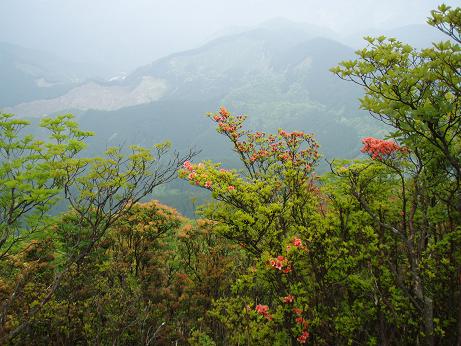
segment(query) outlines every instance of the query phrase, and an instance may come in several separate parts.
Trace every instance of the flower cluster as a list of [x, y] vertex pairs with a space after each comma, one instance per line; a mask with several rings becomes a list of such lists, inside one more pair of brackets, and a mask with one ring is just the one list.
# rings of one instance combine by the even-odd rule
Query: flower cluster
[[[280, 300], [290, 308], [288, 310], [284, 309], [289, 315], [296, 327], [298, 333], [297, 340], [299, 344], [305, 344], [308, 340], [310, 336], [308, 329], [309, 329], [309, 323], [305, 316], [305, 312], [299, 305], [299, 300], [295, 301], [295, 297], [292, 293], [285, 296], [280, 297]], [[292, 255], [297, 256], [303, 252], [291, 252], [291, 250], [305, 250], [306, 248], [301, 238], [294, 236], [287, 245], [287, 257], [281, 256], [270, 259], [269, 263], [273, 269], [274, 268], [285, 273], [291, 272], [293, 264], [288, 261], [288, 257]]]
[[271, 320], [272, 320], [272, 317], [269, 312], [269, 307], [266, 305], [260, 305], [260, 304], [256, 306], [255, 309], [257, 313], [265, 317], [266, 319]]
[[293, 308], [292, 310], [295, 315], [297, 315], [295, 318], [295, 323], [301, 327], [302, 333], [298, 338], [297, 337], [298, 342], [303, 344], [306, 343], [309, 337], [308, 326], [309, 328], [309, 322], [305, 319], [302, 316], [303, 312], [301, 309], [297, 308]]
[[300, 238], [294, 237], [296, 238], [293, 238], [292, 242], [295, 247], [300, 247], [302, 246], [302, 242]]
[[209, 114], [210, 118], [217, 123], [217, 130], [228, 137], [234, 143], [234, 150], [238, 152], [247, 164], [253, 166], [269, 165], [277, 162], [280, 165], [288, 164], [292, 167], [298, 167], [308, 173], [319, 158], [318, 145], [311, 135], [300, 131], [289, 132], [282, 130], [278, 130], [278, 135], [270, 134], [259, 131], [252, 133], [242, 130], [243, 123], [246, 118], [244, 115], [232, 116], [226, 108], [221, 107], [218, 113], [214, 114]]
[[388, 157], [394, 153], [398, 151], [402, 151], [402, 149], [399, 145], [392, 141], [384, 140], [379, 139], [371, 137], [367, 137], [362, 139], [363, 146], [361, 150], [362, 153], [366, 153], [370, 155], [372, 159], [376, 159], [381, 160], [386, 157]]
[[293, 247], [297, 249], [303, 250], [307, 249], [306, 248], [303, 244], [301, 239], [297, 237], [294, 237], [291, 241], [286, 247], [287, 252], [291, 252], [290, 251]]
[[282, 301], [286, 304], [292, 303], [294, 300], [295, 299], [293, 295], [290, 294], [282, 298]]
[[284, 272], [285, 273], [287, 273], [291, 272], [291, 267], [288, 263], [287, 259], [283, 256], [279, 256], [275, 258], [274, 258], [269, 261], [269, 264], [274, 268]]
[[192, 163], [189, 161], [185, 161], [183, 164], [183, 168], [187, 169], [189, 171], [194, 171]]
[[292, 309], [293, 313], [295, 313], [296, 315], [300, 315], [302, 314], [302, 310], [298, 308], [294, 308]]
[[180, 177], [185, 178], [192, 183], [206, 188], [211, 190], [212, 184], [212, 180], [209, 179], [208, 175], [202, 172], [204, 165], [201, 163], [194, 165], [189, 161], [185, 161], [183, 165], [183, 169], [179, 173]]
[[244, 132], [241, 130], [242, 124], [246, 118], [246, 117], [242, 115], [236, 116], [231, 116], [230, 112], [224, 107], [220, 107], [218, 114], [209, 114], [212, 120], [216, 122], [218, 126], [218, 131], [228, 136], [231, 140], [235, 142], [238, 138], [242, 136]]
[[298, 342], [302, 344], [306, 343], [310, 335], [308, 331], [303, 331], [303, 332], [297, 339]]
[[292, 132], [285, 131], [280, 129], [279, 131], [278, 131], [281, 136], [285, 138], [289, 138], [294, 137], [292, 138], [298, 137], [302, 137], [304, 136], [304, 132], [300, 131], [296, 131]]
[[[224, 182], [232, 177], [232, 173], [229, 171], [222, 168], [215, 172], [213, 170], [209, 170], [203, 163], [193, 164], [189, 161], [185, 161], [183, 165], [183, 169], [179, 170], [179, 177], [188, 180], [192, 184], [200, 186], [205, 188], [209, 190], [213, 190], [213, 179], [217, 180]], [[224, 185], [223, 189], [227, 189], [230, 193], [235, 190], [235, 185]]]

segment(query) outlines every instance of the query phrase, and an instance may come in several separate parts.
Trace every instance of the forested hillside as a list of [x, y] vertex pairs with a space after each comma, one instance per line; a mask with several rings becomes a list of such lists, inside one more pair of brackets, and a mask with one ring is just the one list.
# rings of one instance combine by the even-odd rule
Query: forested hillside
[[[101, 155], [108, 146], [132, 143], [147, 146], [159, 141], [170, 140], [179, 151], [194, 147], [200, 151], [200, 159], [218, 161], [235, 168], [238, 163], [206, 119], [206, 113], [224, 104], [236, 113], [249, 114], [249, 128], [273, 132], [280, 128], [294, 130], [307, 127], [321, 143], [321, 153], [326, 158], [342, 157], [351, 158], [356, 157], [362, 136], [384, 133], [384, 127], [359, 109], [360, 88], [352, 84], [345, 84], [328, 71], [340, 61], [354, 57], [353, 49], [337, 41], [320, 36], [321, 31], [313, 27], [305, 27], [289, 21], [272, 20], [253, 29], [217, 38], [196, 49], [176, 53], [139, 68], [125, 76], [107, 81], [84, 81], [55, 97], [51, 95], [44, 98], [22, 103], [6, 108], [6, 112], [28, 116], [34, 119], [43, 114], [58, 115], [67, 112], [74, 114], [83, 128], [96, 132], [97, 136], [89, 139], [87, 155]], [[202, 202], [207, 196], [183, 184], [173, 183], [156, 193], [155, 197], [190, 216], [194, 215], [192, 197], [199, 195]], [[329, 166], [322, 160], [319, 170], [326, 171]], [[179, 195], [186, 189], [186, 197]]]
[[[30, 120], [19, 116], [0, 112], [0, 344], [19, 345], [461, 345], [461, 9], [442, 5], [427, 18], [430, 28], [443, 34], [446, 39], [421, 50], [391, 37], [366, 37], [366, 45], [351, 58], [349, 48], [322, 38], [308, 38], [297, 32], [283, 32], [280, 40], [260, 29], [219, 39], [200, 49], [174, 55], [139, 69], [122, 81], [133, 86], [148, 76], [165, 81], [167, 87], [159, 100], [112, 111], [110, 123], [100, 115], [109, 111], [90, 110], [76, 118], [69, 114]], [[191, 191], [200, 191], [209, 198], [186, 217], [173, 208], [151, 198], [153, 193], [173, 197], [177, 204], [195, 196]], [[163, 137], [168, 132], [173, 140], [151, 145], [149, 139]], [[210, 111], [205, 118], [186, 118], [184, 114]], [[254, 66], [245, 61], [262, 54], [267, 58]], [[363, 112], [355, 116], [348, 113], [358, 101]], [[129, 116], [133, 125], [128, 130], [125, 119]], [[359, 86], [341, 93], [350, 83]], [[327, 160], [322, 159], [322, 150], [328, 150]], [[224, 60], [239, 49], [240, 55]], [[202, 68], [194, 60], [208, 62]], [[117, 138], [124, 129], [123, 143]]]

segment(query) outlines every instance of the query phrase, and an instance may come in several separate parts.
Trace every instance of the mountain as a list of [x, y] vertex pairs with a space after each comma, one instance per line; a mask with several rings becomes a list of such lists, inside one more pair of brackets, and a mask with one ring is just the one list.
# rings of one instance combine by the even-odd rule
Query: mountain
[[[309, 34], [297, 25], [290, 27], [277, 25], [273, 27], [265, 26], [245, 32], [217, 39], [197, 49], [175, 54], [138, 69], [126, 79], [132, 82], [149, 75], [165, 80], [170, 89], [159, 102], [168, 100], [195, 101], [199, 100], [208, 101], [209, 107], [206, 111], [213, 111], [220, 105], [226, 105], [232, 112], [249, 114], [250, 127], [273, 131], [280, 127], [300, 128], [317, 134], [326, 153], [330, 156], [343, 155], [350, 156], [361, 142], [356, 140], [360, 134], [367, 130], [366, 123], [357, 120], [369, 116], [358, 111], [358, 98], [361, 94], [361, 90], [355, 86], [340, 80], [328, 71], [341, 60], [353, 58], [354, 54], [352, 49], [335, 41]], [[347, 147], [337, 142], [331, 135], [333, 131], [350, 136]], [[360, 126], [350, 125], [355, 122]]]
[[98, 66], [88, 64], [68, 62], [51, 54], [44, 52], [25, 48], [7, 43], [0, 42], [0, 75], [2, 79], [0, 86], [0, 107], [12, 106], [24, 102], [34, 101], [38, 99], [47, 99], [59, 96], [76, 87], [83, 81], [87, 79], [98, 75], [105, 76], [108, 72]]
[[[359, 151], [361, 137], [378, 133], [382, 129], [364, 112], [358, 110], [361, 91], [357, 86], [339, 79], [328, 71], [340, 61], [354, 57], [353, 49], [332, 39], [318, 36], [316, 30], [309, 31], [305, 26], [277, 20], [246, 31], [217, 38], [196, 49], [176, 53], [139, 68], [130, 74], [107, 81], [87, 81], [55, 97], [23, 103], [6, 109], [14, 113], [32, 115], [70, 111], [77, 115], [82, 128], [95, 131], [97, 136], [89, 140], [89, 154], [98, 155], [107, 147], [113, 145], [139, 144], [146, 146], [169, 139], [177, 149], [183, 151], [192, 147], [202, 150], [199, 158], [222, 162], [226, 167], [238, 167], [238, 161], [228, 144], [216, 132], [212, 122], [204, 115], [224, 104], [232, 113], [249, 114], [248, 122], [249, 128], [275, 132], [279, 128], [304, 131], [314, 133], [320, 143], [324, 158], [331, 159], [337, 157], [356, 157]], [[176, 182], [157, 196], [162, 202], [170, 204], [190, 216], [191, 207], [186, 194], [195, 195], [181, 182]], [[321, 169], [326, 169], [326, 164], [322, 163]]]
[[[162, 83], [161, 96], [151, 102], [118, 109], [106, 109], [77, 111], [81, 122], [86, 123], [106, 140], [117, 138], [128, 142], [132, 139], [158, 141], [167, 138], [180, 147], [195, 144], [203, 148], [203, 157], [218, 157], [219, 147], [206, 145], [214, 135], [214, 130], [203, 114], [217, 109], [221, 105], [226, 105], [232, 112], [249, 114], [249, 125], [253, 128], [274, 131], [281, 127], [300, 128], [317, 134], [326, 154], [330, 156], [352, 156], [360, 143], [358, 138], [365, 128], [363, 122], [356, 126], [357, 118], [363, 119], [365, 115], [358, 111], [358, 101], [361, 91], [353, 85], [341, 81], [328, 71], [340, 61], [353, 57], [353, 50], [335, 41], [311, 35], [297, 26], [277, 26], [271, 27], [266, 26], [214, 40], [199, 48], [171, 55], [136, 70], [125, 78], [111, 84], [111, 88], [141, 88], [142, 81], [148, 79]], [[187, 140], [177, 125], [187, 126], [189, 137], [195, 140]], [[154, 119], [159, 119], [155, 126], [162, 128], [159, 132], [150, 122]], [[337, 142], [337, 136], [344, 137], [342, 143]]]
[[[352, 49], [334, 40], [317, 36], [323, 29], [278, 19], [274, 19], [250, 30], [218, 38], [196, 49], [176, 53], [139, 68], [132, 73], [109, 81], [88, 81], [58, 96], [19, 104], [6, 110], [10, 112], [29, 116], [71, 111], [108, 143], [126, 142], [130, 139], [156, 141], [167, 139], [178, 145], [190, 143], [185, 140], [181, 131], [177, 131], [178, 124], [200, 123], [202, 127], [189, 126], [189, 135], [203, 150], [203, 157], [220, 157], [220, 148], [207, 146], [210, 137], [215, 135], [203, 114], [215, 110], [221, 105], [226, 105], [232, 112], [250, 114], [248, 122], [251, 128], [274, 131], [281, 127], [306, 130], [317, 135], [326, 156], [354, 156], [360, 144], [359, 137], [377, 129], [368, 116], [358, 110], [358, 98], [361, 94], [360, 89], [335, 77], [328, 70], [342, 60], [353, 58], [354, 54]], [[161, 117], [161, 131], [151, 128], [145, 121]], [[170, 110], [172, 105], [176, 105], [175, 111]], [[97, 148], [105, 148], [100, 142]], [[197, 108], [197, 103], [205, 107]]]
[[106, 110], [110, 111], [135, 105], [149, 103], [157, 100], [162, 97], [165, 92], [166, 88], [165, 82], [149, 76], [145, 76], [135, 85], [119, 83], [121, 79], [114, 77], [109, 81], [98, 81], [90, 80], [63, 91], [56, 97], [21, 103], [11, 108], [6, 108], [5, 111], [28, 116], [37, 116], [65, 111], [73, 111], [78, 112], [90, 109], [97, 110]]

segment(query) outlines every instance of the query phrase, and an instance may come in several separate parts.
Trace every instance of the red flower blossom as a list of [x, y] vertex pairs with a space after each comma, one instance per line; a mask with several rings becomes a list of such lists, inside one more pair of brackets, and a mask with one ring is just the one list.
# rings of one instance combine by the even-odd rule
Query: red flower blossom
[[283, 130], [279, 129], [279, 131], [278, 131], [280, 136], [285, 137], [289, 136], [289, 133]]
[[284, 256], [278, 256], [277, 258], [273, 259], [271, 259], [269, 263], [270, 263], [271, 266], [279, 270], [283, 270], [282, 269], [286, 263], [285, 263], [286, 261]]
[[289, 295], [283, 298], [283, 302], [287, 304], [290, 303], [292, 303], [294, 300], [294, 296], [290, 294]]
[[262, 305], [260, 304], [256, 306], [255, 309], [259, 314], [263, 316], [269, 320], [272, 320], [272, 316], [270, 315], [268, 311], [269, 311], [269, 307], [266, 305]]
[[235, 187], [231, 185], [229, 186], [228, 187], [228, 191], [234, 191], [235, 189]]
[[256, 306], [255, 309], [259, 314], [264, 314], [268, 312], [269, 308], [267, 305], [262, 305], [260, 304]]
[[302, 246], [302, 242], [300, 238], [295, 237], [292, 242], [295, 247], [298, 247]]
[[193, 169], [192, 165], [190, 161], [186, 161], [183, 163], [183, 167], [188, 170], [190, 171], [194, 170]]
[[229, 117], [230, 114], [228, 110], [223, 106], [221, 106], [219, 112], [221, 116], [225, 119], [225, 118]]
[[370, 155], [374, 159], [382, 160], [385, 157], [389, 156], [397, 151], [401, 151], [403, 149], [399, 145], [392, 141], [384, 140], [379, 139], [371, 137], [362, 138], [362, 142], [364, 145], [361, 150], [362, 153], [366, 153]]
[[283, 270], [284, 273], [286, 274], [291, 272], [292, 270], [290, 266], [289, 266], [284, 269]]
[[294, 313], [298, 315], [301, 315], [302, 314], [302, 310], [298, 308], [294, 308], [292, 309], [293, 313]]
[[297, 341], [302, 344], [306, 343], [310, 335], [309, 332], [305, 331], [297, 338]]

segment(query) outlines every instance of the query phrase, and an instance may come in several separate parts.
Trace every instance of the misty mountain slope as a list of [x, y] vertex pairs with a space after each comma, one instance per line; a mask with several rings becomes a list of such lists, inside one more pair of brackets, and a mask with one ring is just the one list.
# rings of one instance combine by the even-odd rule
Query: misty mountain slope
[[[184, 138], [193, 138], [203, 151], [204, 158], [226, 159], [222, 146], [208, 145], [215, 135], [202, 114], [215, 110], [221, 105], [228, 107], [232, 112], [248, 114], [248, 126], [254, 129], [274, 131], [282, 127], [290, 130], [301, 129], [318, 135], [325, 156], [355, 156], [360, 144], [360, 136], [379, 130], [369, 119], [368, 115], [358, 110], [358, 98], [361, 93], [360, 89], [335, 77], [329, 70], [341, 60], [353, 58], [353, 49], [333, 40], [315, 36], [317, 32], [309, 33], [306, 29], [288, 21], [274, 20], [252, 30], [216, 39], [198, 48], [171, 55], [139, 68], [125, 78], [103, 83], [95, 81], [83, 84], [56, 98], [25, 103], [11, 108], [12, 112], [29, 115], [48, 113], [56, 113], [72, 110], [87, 127], [105, 139], [97, 142], [95, 149], [101, 151], [116, 138], [126, 143], [142, 141], [159, 142], [168, 138], [176, 145], [190, 144]], [[346, 136], [343, 141], [337, 142], [337, 133]], [[201, 104], [200, 112], [194, 110], [197, 104]], [[187, 130], [187, 136], [181, 132], [184, 125]]]
[[[249, 114], [248, 125], [254, 129], [275, 131], [279, 128], [300, 129], [317, 134], [326, 156], [354, 156], [360, 143], [360, 132], [352, 123], [355, 118], [368, 119], [368, 115], [358, 111], [358, 98], [361, 92], [359, 88], [338, 79], [328, 70], [339, 61], [353, 57], [353, 49], [329, 39], [314, 38], [295, 27], [281, 31], [265, 28], [261, 28], [217, 39], [199, 48], [174, 54], [138, 69], [119, 83], [136, 85], [144, 78], [154, 78], [164, 81], [167, 88], [163, 96], [149, 105], [123, 108], [115, 112], [97, 112], [88, 110], [80, 117], [97, 133], [108, 131], [106, 125], [111, 129], [106, 139], [114, 133], [128, 142], [145, 138], [156, 141], [168, 138], [181, 147], [185, 143], [181, 128], [186, 127], [189, 138], [194, 138], [197, 144], [203, 151], [202, 157], [226, 159], [222, 146], [209, 145], [209, 141], [216, 136], [203, 116], [207, 112], [214, 111], [222, 104], [235, 113]], [[187, 108], [188, 103], [203, 105], [200, 112]], [[336, 142], [334, 131], [346, 136], [342, 142]], [[163, 130], [154, 129], [153, 119], [162, 119], [158, 124]], [[181, 105], [173, 110], [170, 105]], [[93, 122], [97, 118], [105, 119]]]
[[[94, 81], [83, 83], [58, 97], [26, 103], [11, 108], [20, 114], [61, 113], [70, 110], [76, 114], [82, 129], [94, 131], [96, 136], [88, 140], [89, 155], [100, 155], [108, 146], [136, 144], [147, 146], [169, 139], [175, 148], [183, 152], [192, 147], [202, 151], [198, 159], [221, 162], [228, 167], [238, 167], [239, 162], [229, 143], [220, 135], [216, 133], [214, 125], [206, 116], [206, 112], [214, 112], [222, 105], [226, 106], [233, 114], [248, 114], [247, 124], [250, 129], [276, 132], [279, 127], [288, 130], [302, 130], [314, 134], [321, 146], [320, 150], [324, 157], [330, 159], [337, 157], [356, 157], [359, 153], [360, 137], [378, 132], [380, 128], [366, 113], [359, 111], [357, 98], [362, 94], [360, 88], [337, 78], [328, 70], [342, 60], [353, 58], [354, 54], [352, 49], [334, 40], [310, 35], [296, 26], [292, 27], [278, 24], [275, 28], [262, 27], [245, 32], [216, 39], [199, 48], [171, 55], [140, 68], [123, 78], [105, 82]], [[175, 182], [159, 198], [183, 211], [190, 210], [190, 205], [180, 193], [192, 193], [183, 183]], [[322, 160], [322, 170], [326, 166]]]
[[[355, 97], [340, 97], [346, 89], [346, 94], [352, 89], [336, 79], [328, 70], [339, 61], [353, 56], [353, 50], [333, 41], [319, 38], [312, 40], [319, 30], [313, 30], [312, 34], [298, 24], [278, 19], [264, 23], [261, 27], [237, 34], [216, 39], [199, 48], [171, 55], [140, 68], [125, 78], [108, 83], [92, 82], [83, 84], [59, 96], [17, 104], [6, 111], [30, 116], [55, 113], [71, 110], [85, 110], [90, 109], [113, 110], [156, 101], [160, 99], [191, 100], [216, 99], [226, 103], [244, 103], [272, 101], [308, 104], [308, 108], [319, 107], [334, 100], [342, 105]], [[325, 95], [331, 92], [338, 96], [334, 98]]]
[[[158, 102], [130, 107], [114, 111], [100, 111], [90, 110], [81, 114], [79, 120], [80, 128], [96, 130], [96, 136], [89, 138], [88, 147], [95, 155], [103, 147], [115, 145], [128, 145], [135, 144], [145, 146], [150, 146], [156, 143], [167, 140], [171, 141], [178, 150], [186, 150], [193, 147], [204, 146], [204, 139], [214, 133], [214, 129], [206, 114], [209, 110], [211, 101], [170, 101], [166, 100]], [[217, 142], [209, 142], [208, 146], [216, 146]], [[222, 146], [222, 141], [218, 146]]]
[[[312, 77], [310, 81], [321, 84], [326, 76], [330, 83], [335, 77], [327, 71], [341, 59], [353, 57], [353, 50], [334, 41], [322, 38], [313, 39], [313, 35], [307, 33], [294, 24], [290, 26], [286, 23], [282, 28], [279, 23], [273, 28], [268, 28], [266, 23], [264, 27], [217, 39], [197, 49], [175, 54], [138, 69], [127, 80], [135, 80], [147, 75], [165, 79], [173, 88], [164, 96], [174, 98], [194, 99], [201, 98], [224, 98], [236, 89], [241, 89], [247, 85], [251, 87], [273, 82], [285, 84], [300, 81], [300, 73], [307, 73], [311, 75], [319, 70], [321, 75]], [[314, 60], [315, 65], [310, 70], [308, 62]], [[303, 86], [312, 89], [314, 85], [307, 85]], [[340, 85], [336, 79], [336, 86]]]
[[31, 101], [36, 99], [52, 97], [58, 96], [71, 88], [73, 84], [69, 76], [61, 73], [57, 70], [53, 69], [44, 53], [37, 52], [8, 44], [0, 43], [0, 74], [1, 78], [0, 89], [0, 106], [7, 106], [14, 105], [21, 102]]
[[314, 38], [295, 27], [285, 31], [279, 31], [262, 28], [218, 39], [198, 49], [173, 55], [137, 70], [128, 78], [133, 79], [148, 75], [164, 78], [170, 86], [176, 86], [165, 94], [165, 99], [181, 99], [192, 100], [213, 98], [237, 112], [250, 114], [253, 125], [267, 129], [275, 129], [284, 125], [289, 118], [305, 117], [307, 127], [312, 117], [331, 118], [353, 117], [359, 113], [357, 99], [361, 93], [360, 89], [337, 78], [328, 70], [342, 60], [352, 58], [354, 54], [352, 49], [332, 40], [323, 38]]
[[59, 58], [51, 54], [14, 45], [0, 42], [0, 74], [1, 78], [0, 89], [0, 107], [11, 106], [24, 102], [33, 101], [39, 99], [45, 99], [54, 98], [64, 94], [79, 85], [83, 80], [103, 73], [98, 66], [94, 66], [87, 64], [69, 62]]
[[165, 81], [146, 76], [140, 80], [139, 84], [132, 86], [124, 84], [114, 83], [105, 83], [89, 81], [78, 86], [68, 91], [62, 95], [54, 98], [23, 103], [19, 104], [12, 108], [6, 108], [7, 111], [28, 116], [39, 116], [45, 114], [51, 114], [61, 112], [65, 110], [71, 110], [82, 111], [90, 109], [99, 110], [115, 110], [126, 107], [153, 102], [161, 98], [164, 94], [167, 88]]

